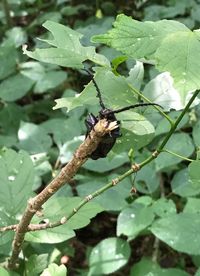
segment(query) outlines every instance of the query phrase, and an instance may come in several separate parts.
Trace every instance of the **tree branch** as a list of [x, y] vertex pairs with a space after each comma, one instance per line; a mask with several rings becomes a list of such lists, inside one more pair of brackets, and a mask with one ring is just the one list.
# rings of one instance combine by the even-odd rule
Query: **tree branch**
[[14, 268], [18, 258], [18, 256], [21, 250], [22, 244], [24, 240], [25, 234], [28, 230], [28, 227], [32, 218], [37, 211], [41, 210], [42, 205], [59, 189], [65, 184], [70, 181], [73, 176], [75, 175], [79, 168], [83, 165], [94, 150], [95, 150], [105, 134], [109, 133], [114, 129], [118, 127], [116, 121], [109, 124], [107, 120], [103, 119], [98, 122], [90, 133], [86, 139], [79, 147], [75, 152], [71, 160], [50, 183], [48, 186], [46, 186], [42, 192], [33, 198], [29, 199], [26, 209], [23, 215], [21, 220], [16, 228], [16, 233], [13, 242], [12, 248], [12, 253], [11, 257], [9, 261], [9, 268]]

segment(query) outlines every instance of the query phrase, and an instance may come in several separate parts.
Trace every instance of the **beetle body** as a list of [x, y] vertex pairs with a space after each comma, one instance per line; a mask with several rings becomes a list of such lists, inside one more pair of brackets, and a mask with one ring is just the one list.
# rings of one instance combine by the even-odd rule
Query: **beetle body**
[[[114, 145], [116, 141], [117, 138], [121, 136], [120, 129], [119, 127], [116, 128], [109, 133], [105, 135], [100, 143], [96, 149], [90, 156], [91, 159], [96, 160], [100, 158], [105, 158]], [[85, 121], [85, 122], [87, 129], [86, 137], [88, 136], [90, 132], [94, 127], [100, 119], [107, 119], [108, 123], [112, 122], [117, 121], [118, 126], [121, 123], [116, 119], [114, 113], [108, 113], [113, 111], [110, 109], [103, 109], [99, 112], [99, 116], [95, 116], [91, 113], [90, 113]]]

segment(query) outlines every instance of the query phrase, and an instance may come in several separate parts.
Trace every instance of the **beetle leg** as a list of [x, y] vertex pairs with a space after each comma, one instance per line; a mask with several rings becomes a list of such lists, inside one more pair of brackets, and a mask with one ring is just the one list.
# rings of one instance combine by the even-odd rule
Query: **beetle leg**
[[87, 128], [88, 131], [91, 131], [98, 121], [98, 120], [92, 113], [90, 114], [89, 114], [87, 119], [85, 120], [85, 124]]
[[85, 120], [85, 124], [87, 129], [86, 137], [89, 136], [90, 138], [90, 134], [89, 134], [90, 132], [94, 127], [98, 121], [97, 117], [95, 117], [91, 112]]

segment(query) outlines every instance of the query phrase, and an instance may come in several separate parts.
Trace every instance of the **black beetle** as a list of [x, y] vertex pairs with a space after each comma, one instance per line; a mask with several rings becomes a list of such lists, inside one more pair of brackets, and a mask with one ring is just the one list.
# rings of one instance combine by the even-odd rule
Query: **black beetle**
[[117, 123], [118, 127], [113, 130], [108, 134], [105, 135], [102, 140], [99, 144], [95, 151], [94, 150], [90, 156], [91, 159], [96, 160], [100, 158], [105, 158], [114, 145], [116, 141], [116, 139], [120, 137], [121, 136], [120, 127], [120, 121], [118, 121], [115, 115], [115, 113], [119, 113], [130, 109], [142, 106], [150, 106], [150, 105], [162, 107], [158, 104], [154, 103], [143, 103], [143, 102], [125, 107], [115, 110], [110, 109], [106, 108], [103, 102], [100, 90], [90, 71], [86, 69], [84, 69], [92, 78], [93, 83], [97, 91], [97, 97], [99, 98], [99, 102], [101, 107], [101, 109], [98, 116], [94, 116], [91, 112], [88, 116], [85, 121], [85, 122], [87, 129], [86, 137], [88, 136], [91, 130], [92, 130], [99, 120], [103, 119], [107, 119], [108, 123], [112, 122], [117, 121]]

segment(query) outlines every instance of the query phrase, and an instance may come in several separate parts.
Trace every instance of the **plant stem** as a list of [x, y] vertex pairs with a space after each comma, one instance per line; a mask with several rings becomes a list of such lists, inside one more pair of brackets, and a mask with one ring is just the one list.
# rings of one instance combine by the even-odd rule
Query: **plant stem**
[[161, 144], [156, 151], [161, 152], [164, 147], [167, 143], [172, 134], [176, 129], [178, 125], [186, 113], [189, 109], [194, 100], [197, 96], [200, 91], [200, 90], [196, 90], [193, 94], [183, 111], [181, 113], [173, 124], [170, 130], [165, 138]]
[[195, 161], [191, 159], [178, 154], [166, 149], [163, 149], [162, 152], [166, 152], [173, 155], [178, 157], [184, 160], [191, 162]]
[[[130, 84], [127, 85], [130, 87], [131, 91], [132, 90], [143, 99], [148, 102], [150, 103], [152, 102], [139, 91]], [[173, 121], [162, 109], [157, 106], [154, 107], [164, 116], [162, 117], [165, 117], [167, 119], [171, 126], [173, 126], [174, 122]]]

